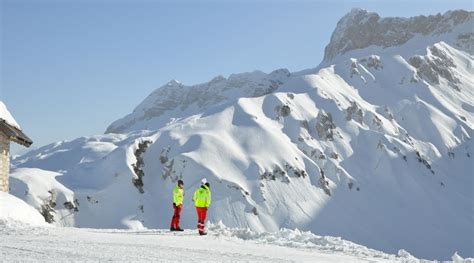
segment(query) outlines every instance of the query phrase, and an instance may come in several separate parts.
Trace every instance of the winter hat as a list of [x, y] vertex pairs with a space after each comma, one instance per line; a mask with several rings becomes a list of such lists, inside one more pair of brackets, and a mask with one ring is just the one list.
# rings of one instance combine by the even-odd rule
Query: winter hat
[[204, 177], [201, 181], [202, 186], [203, 185], [207, 183], [207, 179], [205, 178]]
[[184, 185], [184, 184], [183, 180], [178, 180], [177, 183], [179, 185]]

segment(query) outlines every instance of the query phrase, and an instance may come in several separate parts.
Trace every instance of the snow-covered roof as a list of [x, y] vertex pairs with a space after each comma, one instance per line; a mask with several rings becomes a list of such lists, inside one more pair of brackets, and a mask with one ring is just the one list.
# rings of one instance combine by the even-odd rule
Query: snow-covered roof
[[21, 130], [21, 127], [19, 125], [8, 110], [5, 104], [1, 101], [0, 102], [0, 119], [2, 119], [7, 123], [12, 126], [20, 130]]
[[5, 104], [0, 100], [0, 131], [3, 132], [7, 136], [13, 141], [24, 146], [29, 147], [33, 142], [27, 135], [23, 133], [19, 125], [8, 110]]

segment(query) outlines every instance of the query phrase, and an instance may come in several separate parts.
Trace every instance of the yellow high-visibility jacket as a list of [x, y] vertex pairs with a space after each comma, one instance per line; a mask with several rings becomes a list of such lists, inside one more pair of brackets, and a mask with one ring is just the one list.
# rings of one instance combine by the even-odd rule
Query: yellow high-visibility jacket
[[184, 195], [184, 189], [180, 188], [177, 184], [173, 191], [173, 203], [177, 206], [181, 205], [183, 203]]
[[193, 199], [196, 207], [203, 207], [207, 208], [210, 206], [211, 202], [211, 193], [210, 188], [205, 185], [203, 185], [195, 191]]

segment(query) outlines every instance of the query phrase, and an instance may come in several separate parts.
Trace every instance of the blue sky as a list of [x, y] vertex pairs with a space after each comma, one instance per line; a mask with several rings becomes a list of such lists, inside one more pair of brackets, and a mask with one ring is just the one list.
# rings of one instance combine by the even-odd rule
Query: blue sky
[[[0, 72], [0, 98], [6, 105], [27, 134], [34, 140], [36, 147], [56, 141], [103, 133], [111, 122], [127, 114], [151, 92], [171, 79], [176, 79], [186, 84], [194, 84], [207, 81], [218, 75], [227, 76], [232, 73], [260, 70], [267, 72], [280, 68], [296, 71], [317, 66], [322, 59], [324, 49], [338, 20], [354, 6], [376, 12], [383, 16], [400, 16], [407, 17], [422, 14], [427, 15], [454, 9], [473, 9], [472, 2], [461, 0], [386, 1], [382, 0], [360, 1], [182, 1], [37, 1], [16, 1], [0, 0], [1, 33]], [[12, 151], [17, 153], [20, 148], [14, 147]]]

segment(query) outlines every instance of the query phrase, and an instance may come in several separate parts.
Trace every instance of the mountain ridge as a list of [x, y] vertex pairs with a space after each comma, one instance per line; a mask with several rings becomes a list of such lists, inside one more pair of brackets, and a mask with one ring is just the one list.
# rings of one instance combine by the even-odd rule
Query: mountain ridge
[[[391, 17], [382, 18], [376, 13], [369, 12], [363, 9], [354, 8], [339, 21], [331, 37], [330, 43], [326, 46], [325, 50], [324, 61], [330, 60], [339, 54], [343, 54], [350, 50], [366, 48], [372, 45], [379, 46], [384, 48], [403, 45], [417, 34], [425, 36], [432, 35], [439, 35], [451, 32], [452, 28], [460, 24], [465, 23], [471, 20], [471, 29], [474, 16], [474, 12], [462, 10], [447, 11], [442, 16], [439, 12], [437, 15], [423, 16], [424, 15], [409, 18]], [[471, 33], [468, 37], [472, 40], [474, 36]]]
[[[107, 129], [105, 133], [113, 133], [129, 131], [127, 125], [133, 125], [140, 120], [148, 120], [155, 117], [159, 117], [169, 111], [180, 108], [182, 112], [194, 104], [199, 108], [205, 109], [216, 104], [231, 100], [236, 93], [241, 97], [258, 97], [270, 93], [275, 90], [282, 84], [284, 80], [290, 76], [290, 72], [286, 69], [277, 69], [268, 74], [258, 71], [236, 74], [232, 74], [227, 78], [220, 75], [205, 83], [188, 86], [184, 85], [178, 81], [172, 80], [154, 91], [127, 116], [112, 123]], [[167, 123], [162, 121], [152, 127], [156, 128]], [[176, 115], [183, 116], [179, 113], [175, 112]]]

